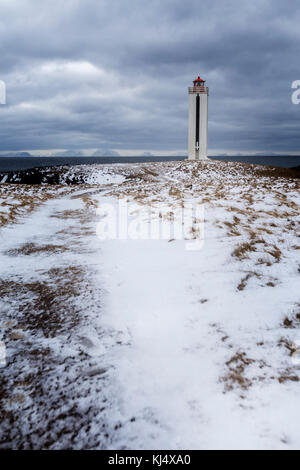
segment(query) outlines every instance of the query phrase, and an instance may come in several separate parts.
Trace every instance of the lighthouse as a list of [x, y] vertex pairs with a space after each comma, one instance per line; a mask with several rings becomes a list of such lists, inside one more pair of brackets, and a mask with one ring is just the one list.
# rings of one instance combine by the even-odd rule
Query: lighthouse
[[189, 98], [189, 120], [188, 143], [188, 159], [193, 160], [203, 160], [207, 159], [207, 147], [208, 125], [208, 100], [209, 90], [207, 86], [205, 86], [205, 80], [199, 77], [193, 81], [193, 86], [188, 88]]

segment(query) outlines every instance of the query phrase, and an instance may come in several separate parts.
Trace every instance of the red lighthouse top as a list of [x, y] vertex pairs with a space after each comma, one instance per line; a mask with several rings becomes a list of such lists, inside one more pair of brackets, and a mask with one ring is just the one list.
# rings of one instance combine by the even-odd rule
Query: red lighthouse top
[[194, 86], [200, 85], [203, 85], [205, 82], [205, 80], [201, 79], [199, 75], [196, 80], [195, 78], [194, 82], [193, 80]]

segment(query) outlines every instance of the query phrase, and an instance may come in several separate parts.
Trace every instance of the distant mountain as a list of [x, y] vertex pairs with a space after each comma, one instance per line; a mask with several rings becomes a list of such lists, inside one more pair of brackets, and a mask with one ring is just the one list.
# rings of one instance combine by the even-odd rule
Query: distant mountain
[[141, 156], [146, 157], [153, 157], [154, 155], [150, 152], [145, 152], [141, 154]]
[[14, 157], [32, 157], [32, 155], [28, 152], [19, 152], [15, 154], [14, 153]]
[[183, 152], [178, 152], [172, 155], [175, 157], [187, 157], [188, 155], [189, 154], [185, 151], [181, 151]]
[[94, 157], [119, 157], [120, 155], [118, 152], [110, 149], [98, 149], [91, 155]]
[[52, 154], [51, 156], [58, 157], [84, 157], [84, 156], [83, 152], [76, 150], [65, 150], [67, 151], [63, 151]]
[[29, 157], [34, 157], [28, 152], [19, 152], [13, 153], [15, 152], [9, 152], [11, 153], [4, 154], [0, 154], [0, 157], [9, 157], [16, 158], [20, 157], [24, 158]]

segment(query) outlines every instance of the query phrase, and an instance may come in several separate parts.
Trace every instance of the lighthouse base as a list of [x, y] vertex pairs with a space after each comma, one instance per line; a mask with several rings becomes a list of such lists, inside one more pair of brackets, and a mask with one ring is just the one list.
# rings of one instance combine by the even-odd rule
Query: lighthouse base
[[200, 153], [198, 152], [200, 151], [195, 150], [194, 152], [190, 152], [188, 155], [188, 160], [207, 160], [208, 158], [206, 154]]

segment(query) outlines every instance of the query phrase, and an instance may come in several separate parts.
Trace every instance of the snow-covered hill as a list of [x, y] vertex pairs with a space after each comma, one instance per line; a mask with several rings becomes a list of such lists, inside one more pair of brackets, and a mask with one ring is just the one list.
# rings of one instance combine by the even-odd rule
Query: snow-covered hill
[[[300, 303], [299, 180], [289, 171], [237, 163], [188, 161], [126, 165], [68, 167], [60, 172], [59, 185], [32, 186], [0, 184], [2, 235], [0, 300], [2, 332], [7, 351], [7, 365], [0, 370], [3, 379], [0, 397], [2, 409], [0, 429], [2, 448], [171, 448], [175, 449], [240, 448], [281, 449], [300, 448], [298, 426], [300, 415], [298, 403], [300, 372], [298, 349], [300, 342]], [[174, 236], [151, 238], [151, 223], [165, 227], [186, 202], [205, 207], [200, 219], [194, 218], [190, 234], [181, 240]], [[109, 214], [119, 215], [120, 205], [128, 202], [129, 238], [99, 240], [99, 224], [110, 223]], [[188, 244], [200, 238], [202, 243], [194, 249], [187, 249]]]

